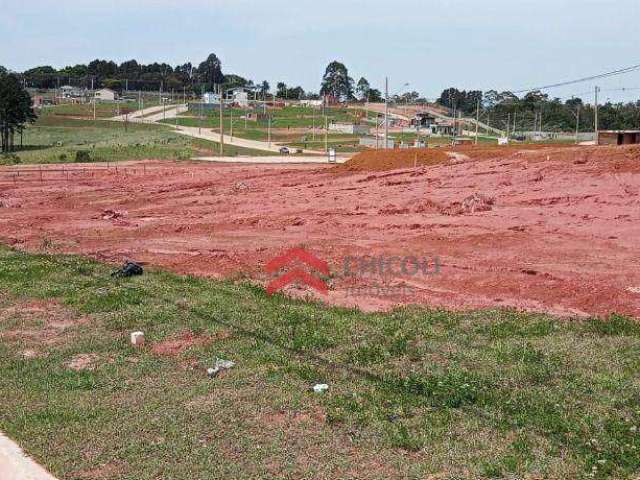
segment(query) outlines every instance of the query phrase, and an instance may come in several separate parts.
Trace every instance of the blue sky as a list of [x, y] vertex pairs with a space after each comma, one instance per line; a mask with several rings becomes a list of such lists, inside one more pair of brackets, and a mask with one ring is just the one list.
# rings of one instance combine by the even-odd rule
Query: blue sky
[[[223, 69], [256, 80], [266, 79], [273, 85], [279, 81], [317, 91], [325, 66], [334, 59], [344, 62], [356, 80], [363, 75], [376, 87], [382, 87], [384, 76], [389, 74], [392, 93], [409, 88], [432, 98], [448, 87], [488, 89], [521, 89], [572, 79], [640, 63], [640, 2], [636, 0], [599, 1], [591, 0], [486, 0], [482, 2], [467, 0], [315, 0], [182, 0], [113, 0], [109, 2], [0, 0], [0, 64], [17, 71], [45, 63], [57, 67], [104, 58], [120, 62], [132, 58], [142, 62], [163, 61], [172, 64], [201, 61], [212, 51], [223, 61]], [[640, 91], [613, 92], [622, 87], [640, 88], [640, 71], [601, 82], [606, 100], [640, 98]], [[565, 97], [593, 90], [589, 83], [548, 92]]]

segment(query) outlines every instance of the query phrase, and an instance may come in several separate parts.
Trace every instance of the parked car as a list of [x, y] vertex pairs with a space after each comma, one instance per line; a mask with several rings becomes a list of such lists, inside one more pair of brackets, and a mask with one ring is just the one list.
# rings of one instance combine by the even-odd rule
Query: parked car
[[288, 147], [281, 147], [279, 151], [281, 155], [289, 155], [290, 153], [290, 151]]

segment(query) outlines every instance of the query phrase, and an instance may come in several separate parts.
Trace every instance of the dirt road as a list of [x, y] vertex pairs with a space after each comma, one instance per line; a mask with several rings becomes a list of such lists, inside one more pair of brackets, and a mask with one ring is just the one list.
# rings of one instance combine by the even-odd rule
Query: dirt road
[[[163, 120], [173, 119], [179, 114], [187, 111], [187, 105], [172, 105], [151, 107], [146, 109], [137, 111], [130, 114], [113, 117], [112, 120], [117, 121], [127, 121], [135, 123], [157, 123]], [[225, 144], [244, 148], [275, 153], [279, 153], [282, 146], [274, 142], [265, 142], [229, 136], [225, 133], [224, 138]], [[219, 133], [206, 128], [191, 127], [172, 125], [168, 126], [174, 129], [177, 133], [188, 136], [220, 143], [222, 137]], [[307, 154], [323, 156], [323, 153], [313, 150], [302, 150], [301, 154]], [[283, 157], [281, 163], [287, 163], [287, 158]]]
[[[18, 248], [80, 253], [117, 263], [130, 258], [184, 273], [220, 277], [245, 275], [265, 284], [272, 278], [263, 269], [268, 261], [291, 247], [302, 245], [331, 265], [329, 302], [376, 310], [410, 302], [449, 308], [508, 307], [566, 315], [606, 315], [614, 311], [640, 318], [640, 161], [640, 148], [582, 148], [512, 152], [487, 160], [465, 161], [458, 157], [443, 165], [381, 172], [335, 172], [330, 166], [232, 165], [147, 163], [144, 172], [141, 164], [120, 165], [120, 172], [72, 173], [68, 182], [63, 174], [14, 178], [0, 174], [0, 238]], [[440, 261], [440, 272], [422, 272], [411, 258]], [[378, 267], [380, 259], [386, 263], [383, 273]]]
[[[316, 156], [280, 155], [276, 156], [248, 156], [226, 157], [197, 157], [192, 160], [234, 164], [328, 164], [328, 158]], [[336, 157], [336, 164], [341, 164], [347, 161], [349, 157]]]

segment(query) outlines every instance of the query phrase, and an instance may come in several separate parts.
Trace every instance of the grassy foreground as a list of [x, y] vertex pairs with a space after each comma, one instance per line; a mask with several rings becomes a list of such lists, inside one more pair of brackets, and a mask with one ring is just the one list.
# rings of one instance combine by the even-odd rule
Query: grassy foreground
[[[112, 279], [109, 266], [76, 256], [25, 254], [0, 246], [0, 427], [62, 480], [94, 478], [152, 479], [259, 478], [631, 478], [640, 466], [640, 390], [637, 373], [640, 362], [640, 328], [635, 322], [614, 316], [608, 320], [570, 321], [505, 311], [488, 311], [460, 314], [407, 307], [388, 314], [372, 314], [267, 296], [262, 289], [243, 284], [206, 280], [153, 271], [131, 279]], [[221, 377], [209, 380], [204, 372], [218, 357], [234, 360], [238, 365]], [[144, 329], [149, 344], [141, 351], [128, 346], [129, 331]], [[318, 381], [331, 385], [327, 394], [314, 394], [309, 388]]]

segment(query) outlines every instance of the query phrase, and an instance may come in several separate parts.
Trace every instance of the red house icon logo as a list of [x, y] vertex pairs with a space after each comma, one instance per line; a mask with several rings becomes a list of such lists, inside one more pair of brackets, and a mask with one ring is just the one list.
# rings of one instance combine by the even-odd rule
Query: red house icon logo
[[[271, 260], [266, 266], [266, 271], [271, 274], [277, 274], [285, 267], [299, 263], [306, 265], [320, 274], [328, 277], [330, 273], [328, 264], [302, 248], [292, 248], [284, 254]], [[267, 286], [267, 293], [271, 295], [283, 289], [287, 286], [295, 283], [308, 286], [324, 295], [328, 295], [328, 287], [326, 282], [299, 267], [296, 267], [271, 281]]]

